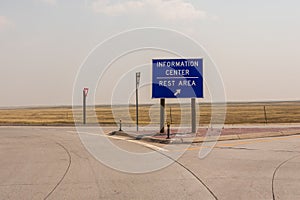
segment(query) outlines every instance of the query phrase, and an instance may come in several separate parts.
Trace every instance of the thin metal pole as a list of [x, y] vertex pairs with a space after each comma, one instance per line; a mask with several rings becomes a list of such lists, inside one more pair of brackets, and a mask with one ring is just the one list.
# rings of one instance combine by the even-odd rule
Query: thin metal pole
[[265, 119], [265, 123], [268, 124], [268, 122], [266, 110], [266, 106], [264, 106], [264, 113]]
[[86, 98], [85, 91], [83, 91], [83, 124], [86, 124]]
[[138, 114], [139, 116], [138, 107], [138, 78], [136, 75], [136, 130], [139, 131], [139, 117]]
[[160, 99], [160, 133], [164, 133], [164, 129], [165, 117], [165, 99]]
[[191, 120], [192, 118], [191, 123], [192, 129], [192, 133], [196, 133], [196, 100], [197, 99], [193, 98], [191, 100]]

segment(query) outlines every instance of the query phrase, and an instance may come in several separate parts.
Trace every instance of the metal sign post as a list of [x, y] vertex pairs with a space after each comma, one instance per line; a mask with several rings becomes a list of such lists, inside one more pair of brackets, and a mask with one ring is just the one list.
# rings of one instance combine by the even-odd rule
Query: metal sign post
[[164, 133], [165, 132], [164, 128], [165, 118], [165, 99], [160, 99], [160, 133]]
[[88, 88], [84, 88], [83, 91], [83, 124], [86, 124], [86, 98], [88, 94], [88, 90], [90, 90]]
[[192, 133], [196, 133], [197, 129], [196, 131], [196, 100], [197, 99], [193, 98], [191, 100], [191, 119], [192, 119], [191, 121]]
[[138, 114], [139, 116], [138, 107], [138, 89], [140, 81], [140, 77], [141, 73], [140, 72], [136, 72], [136, 130], [139, 131], [139, 123]]

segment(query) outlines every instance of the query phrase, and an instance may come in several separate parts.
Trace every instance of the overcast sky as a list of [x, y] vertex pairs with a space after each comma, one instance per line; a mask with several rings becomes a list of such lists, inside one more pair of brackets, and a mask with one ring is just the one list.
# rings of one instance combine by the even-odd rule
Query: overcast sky
[[[281, 100], [300, 100], [300, 14], [299, 10], [300, 4], [298, 0], [199, 0], [75, 0], [71, 1], [63, 0], [0, 0], [0, 107], [15, 106], [48, 105], [71, 105], [73, 85], [78, 69], [91, 50], [98, 44], [111, 36], [123, 31], [135, 28], [150, 27], [159, 27], [173, 29], [191, 37], [203, 46], [218, 66], [223, 79], [228, 101], [258, 101]], [[142, 103], [146, 103], [149, 98], [142, 98]], [[99, 100], [99, 104], [108, 102]]]

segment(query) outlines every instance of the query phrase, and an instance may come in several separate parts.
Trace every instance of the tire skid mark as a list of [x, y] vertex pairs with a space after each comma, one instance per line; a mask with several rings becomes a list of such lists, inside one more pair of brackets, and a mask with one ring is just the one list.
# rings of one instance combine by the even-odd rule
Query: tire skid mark
[[179, 165], [187, 171], [202, 184], [206, 189], [214, 198], [216, 200], [218, 200], [218, 198], [214, 193], [208, 186], [208, 185], [205, 184], [203, 180], [200, 180], [202, 179], [198, 177], [193, 171], [188, 168], [183, 164], [169, 156], [159, 151], [154, 150], [157, 152], [166, 157], [170, 159]]
[[152, 148], [149, 146], [145, 146], [138, 143], [135, 144], [138, 144], [147, 148], [153, 150], [158, 153], [173, 161], [181, 167], [185, 169], [184, 170], [188, 171], [194, 178], [204, 186], [209, 193], [213, 196], [215, 200], [218, 200], [218, 198], [214, 193], [208, 186], [209, 185], [206, 185], [202, 179], [197, 176], [194, 172], [185, 166], [185, 165], [169, 156], [162, 152], [154, 148]]
[[279, 169], [287, 163], [292, 160], [298, 157], [300, 157], [300, 155], [295, 155], [297, 156], [294, 156], [280, 163], [276, 168], [273, 173], [272, 180], [272, 196], [273, 200], [276, 200], [274, 185], [276, 175]]
[[72, 162], [71, 155], [67, 148], [63, 145], [60, 143], [55, 141], [55, 143], [59, 146], [67, 153], [69, 162], [68, 161], [68, 165], [63, 175], [56, 185], [54, 187], [46, 196], [44, 199], [45, 200], [49, 198], [62, 182], [64, 179], [70, 168]]

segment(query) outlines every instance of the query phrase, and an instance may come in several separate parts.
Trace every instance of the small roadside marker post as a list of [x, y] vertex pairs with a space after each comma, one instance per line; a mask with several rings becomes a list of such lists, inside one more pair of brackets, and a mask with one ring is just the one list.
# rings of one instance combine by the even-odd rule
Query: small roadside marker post
[[122, 120], [120, 118], [119, 131], [122, 131]]
[[83, 124], [86, 124], [86, 98], [88, 94], [88, 90], [90, 90], [88, 88], [84, 88], [83, 91]]
[[167, 125], [167, 138], [165, 139], [170, 139], [170, 122], [168, 120]]

